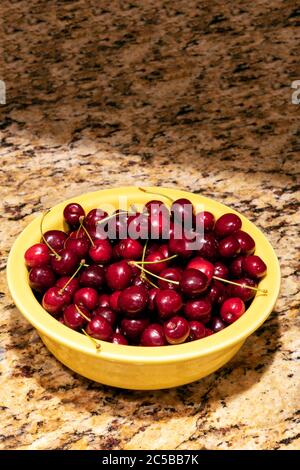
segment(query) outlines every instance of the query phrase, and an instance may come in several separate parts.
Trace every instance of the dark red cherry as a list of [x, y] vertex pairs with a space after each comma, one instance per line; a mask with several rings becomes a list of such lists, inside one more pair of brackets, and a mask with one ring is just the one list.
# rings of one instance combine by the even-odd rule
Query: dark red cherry
[[106, 277], [107, 283], [110, 289], [115, 290], [122, 290], [129, 286], [132, 280], [133, 274], [131, 267], [126, 261], [121, 261], [112, 264], [108, 267], [106, 273]]
[[193, 254], [193, 250], [191, 246], [194, 243], [190, 240], [189, 240], [183, 236], [183, 237], [179, 239], [175, 238], [170, 238], [168, 246], [169, 246], [169, 250], [171, 255], [173, 254], [177, 254], [179, 256], [183, 258], [187, 258], [191, 256]]
[[26, 250], [24, 257], [26, 266], [30, 268], [39, 267], [44, 266], [48, 264], [50, 260], [50, 251], [46, 245], [47, 244], [41, 243], [37, 243]]
[[214, 279], [208, 289], [207, 296], [212, 304], [213, 305], [219, 305], [224, 302], [227, 296], [225, 284], [219, 281], [215, 280]]
[[166, 281], [169, 280], [179, 282], [181, 278], [183, 270], [181, 268], [177, 267], [172, 267], [174, 268], [167, 268], [160, 272], [160, 276], [167, 280], [163, 280], [159, 279], [158, 281], [158, 285], [160, 289], [174, 289], [174, 290], [178, 289], [178, 284], [176, 284]]
[[215, 219], [214, 215], [210, 212], [206, 211], [203, 211], [196, 214], [195, 219], [195, 228], [200, 234], [203, 229], [205, 232], [209, 232], [213, 230], [215, 223]]
[[248, 255], [252, 254], [255, 250], [255, 242], [251, 236], [247, 233], [245, 231], [239, 230], [238, 231], [234, 233], [234, 236], [238, 241], [240, 245], [241, 250], [241, 254], [245, 254]]
[[97, 239], [94, 241], [94, 245], [91, 246], [89, 250], [89, 255], [90, 257], [95, 263], [100, 264], [106, 264], [112, 259], [113, 255], [113, 250], [111, 245], [108, 239]]
[[145, 310], [147, 305], [148, 299], [148, 294], [147, 290], [143, 287], [134, 286], [130, 286], [123, 290], [120, 295], [118, 299], [118, 305], [121, 311], [127, 315], [125, 316], [132, 317], [136, 317], [140, 313]]
[[98, 302], [98, 306], [101, 307], [110, 307], [110, 301], [109, 303], [110, 297], [108, 294], [101, 294], [99, 297]]
[[203, 323], [207, 323], [211, 317], [212, 305], [208, 297], [202, 297], [204, 298], [195, 299], [187, 301], [184, 307], [184, 312], [186, 316], [189, 320], [195, 320], [200, 321]]
[[116, 323], [117, 319], [117, 315], [116, 314], [111, 308], [107, 307], [97, 307], [93, 312], [93, 316], [101, 316], [107, 320], [113, 328]]
[[181, 198], [176, 200], [172, 203], [170, 210], [171, 215], [175, 223], [184, 224], [190, 228], [193, 226], [194, 218], [195, 218], [193, 205], [190, 200], [189, 200], [185, 198]]
[[220, 238], [223, 238], [233, 234], [234, 233], [241, 229], [242, 223], [240, 217], [235, 214], [231, 213], [227, 213], [223, 215], [216, 221], [214, 229], [215, 234]]
[[107, 212], [106, 212], [101, 209], [92, 209], [87, 215], [85, 218], [85, 225], [88, 229], [95, 228], [96, 228], [97, 223], [101, 221], [108, 216]]
[[139, 273], [138, 275], [133, 278], [132, 284], [133, 286], [142, 287], [148, 290], [150, 287], [150, 285], [145, 278], [144, 280]]
[[206, 275], [208, 279], [209, 283], [214, 273], [214, 265], [209, 261], [199, 256], [198, 256], [194, 258], [188, 263], [187, 268], [192, 268], [200, 271]]
[[213, 331], [209, 328], [206, 327], [205, 330], [205, 337], [206, 337], [210, 336], [214, 334], [214, 331]]
[[[230, 273], [232, 277], [238, 278], [242, 276], [243, 271], [242, 264], [244, 257], [242, 256], [238, 256], [230, 263], [229, 268]], [[222, 277], [221, 275], [220, 277]]]
[[86, 330], [87, 334], [98, 340], [109, 341], [113, 333], [112, 327], [109, 323], [104, 317], [100, 316], [95, 316], [88, 324]]
[[111, 343], [115, 344], [124, 345], [128, 345], [128, 342], [126, 338], [120, 333], [113, 333], [113, 335], [111, 337]]
[[29, 281], [30, 287], [36, 291], [43, 293], [41, 292], [43, 292], [54, 285], [56, 281], [56, 278], [53, 271], [52, 270], [49, 266], [43, 266], [39, 267], [35, 267], [30, 270], [29, 277]]
[[236, 256], [240, 251], [240, 247], [239, 243], [236, 238], [232, 235], [231, 235], [224, 238], [219, 242], [219, 253], [221, 257], [226, 258], [230, 258]]
[[53, 271], [61, 276], [69, 275], [73, 273], [78, 266], [79, 262], [79, 258], [78, 257], [74, 252], [69, 249], [63, 249], [58, 253], [60, 257], [53, 256], [51, 260], [51, 264]]
[[225, 324], [220, 317], [214, 316], [216, 317], [213, 317], [211, 322], [210, 325], [211, 330], [215, 333], [219, 332], [220, 331], [225, 328], [226, 325]]
[[71, 279], [71, 276], [63, 276], [57, 280], [56, 285], [58, 287], [66, 292], [72, 297], [79, 288], [79, 282], [77, 278], [75, 278]]
[[149, 200], [145, 205], [145, 212], [147, 212], [149, 214], [154, 214], [161, 213], [163, 209], [164, 208], [168, 209], [167, 208], [163, 202], [158, 200]]
[[[88, 318], [91, 318], [89, 313], [85, 308], [81, 306], [79, 310], [77, 309], [75, 304], [69, 304], [64, 310], [63, 316], [64, 322], [65, 325], [72, 329], [76, 330], [83, 327], [87, 322], [83, 315], [84, 315]], [[84, 314], [82, 315], [80, 314], [80, 310]]]
[[86, 231], [81, 227], [79, 227], [79, 228], [70, 232], [69, 233], [69, 238], [76, 238], [74, 239], [81, 238], [85, 238], [89, 240]]
[[143, 246], [138, 240], [134, 240], [130, 238], [126, 238], [126, 239], [120, 241], [116, 247], [119, 257], [126, 259], [133, 260], [137, 260], [141, 258], [142, 256], [143, 250]]
[[167, 345], [167, 342], [165, 336], [163, 327], [159, 324], [157, 323], [153, 323], [146, 327], [142, 334], [140, 343], [142, 347], [143, 346], [154, 347]]
[[206, 335], [206, 329], [203, 323], [202, 323], [198, 321], [190, 321], [189, 324], [190, 329], [189, 340], [192, 341], [204, 338]]
[[155, 288], [153, 288], [148, 291], [148, 310], [151, 312], [155, 311], [156, 308], [155, 299], [156, 296], [159, 291], [159, 289]]
[[219, 261], [217, 261], [214, 265], [214, 271], [213, 275], [219, 277], [223, 279], [228, 279], [229, 273], [229, 271], [226, 265], [223, 263]]
[[230, 324], [234, 322], [240, 318], [244, 313], [245, 311], [245, 305], [243, 301], [238, 297], [233, 297], [235, 298], [230, 298], [226, 299], [224, 303], [222, 305], [220, 310], [220, 314], [222, 319], [225, 323]]
[[239, 279], [234, 279], [234, 283], [235, 282], [241, 285], [240, 286], [230, 285], [230, 296], [233, 297], [237, 297], [241, 298], [244, 302], [246, 302], [253, 298], [255, 296], [256, 292], [255, 290], [247, 288], [246, 286], [257, 288], [257, 284], [254, 280], [249, 278], [244, 277]]
[[168, 267], [168, 262], [166, 261], [160, 261], [164, 259], [163, 255], [161, 252], [157, 251], [158, 252], [151, 253], [150, 255], [146, 256], [145, 261], [147, 262], [151, 262], [150, 264], [146, 264], [145, 267], [147, 270], [155, 274], [161, 274], [159, 273]]
[[215, 260], [218, 254], [218, 242], [215, 236], [211, 233], [205, 233], [201, 239], [200, 242], [200, 247], [198, 251], [198, 255], [206, 259], [211, 260]]
[[265, 276], [267, 271], [267, 267], [263, 260], [258, 256], [254, 255], [249, 255], [244, 258], [242, 264], [242, 266], [244, 273], [254, 279], [259, 279]]
[[161, 254], [162, 253], [164, 259], [169, 257], [170, 256], [169, 247], [167, 243], [163, 244], [158, 248], [158, 250]]
[[105, 283], [105, 271], [103, 267], [96, 265], [90, 265], [92, 266], [85, 267], [81, 272], [79, 278], [79, 282], [81, 286], [86, 287], [91, 287], [96, 289], [97, 290], [101, 290], [103, 287]]
[[79, 258], [85, 258], [88, 253], [90, 247], [90, 243], [88, 239], [83, 237], [81, 238], [71, 238], [69, 237], [66, 241], [64, 246], [74, 252], [77, 256]]
[[78, 305], [79, 306], [83, 306], [89, 310], [94, 310], [98, 304], [98, 295], [96, 290], [90, 287], [84, 287], [76, 291], [76, 292], [74, 296], [74, 303]]
[[174, 316], [164, 324], [164, 331], [166, 339], [169, 344], [179, 344], [184, 342], [188, 337], [190, 332], [190, 328], [189, 323], [185, 318], [178, 316]]
[[173, 290], [166, 289], [164, 290], [159, 290], [155, 297], [155, 304], [159, 313], [159, 317], [164, 320], [169, 318], [180, 311], [182, 307], [183, 303], [182, 304], [182, 299], [179, 293]]
[[57, 286], [53, 286], [46, 291], [44, 295], [42, 300], [42, 304], [43, 308], [54, 316], [58, 316], [65, 307], [71, 303], [71, 297], [67, 292], [63, 291]]
[[43, 234], [43, 239], [56, 251], [58, 251], [64, 248], [66, 240], [67, 240], [68, 236], [65, 232], [58, 230], [49, 230]]
[[120, 290], [121, 291], [116, 291], [112, 293], [109, 297], [109, 305], [112, 310], [118, 313], [122, 312], [121, 311], [118, 305], [118, 300], [120, 295], [122, 291]]
[[138, 340], [141, 335], [146, 327], [147, 327], [149, 323], [149, 319], [145, 317], [142, 317], [138, 318], [123, 318], [120, 325], [122, 334], [127, 338], [132, 341], [134, 341]]
[[80, 219], [81, 217], [85, 217], [85, 212], [81, 205], [77, 203], [69, 203], [64, 209], [63, 215], [65, 220], [71, 227], [75, 227], [79, 225], [80, 223]]
[[208, 286], [209, 281], [206, 275], [200, 271], [195, 269], [190, 268], [185, 270], [182, 275], [179, 286], [182, 293], [183, 293], [189, 297], [194, 297], [200, 294], [206, 290]]

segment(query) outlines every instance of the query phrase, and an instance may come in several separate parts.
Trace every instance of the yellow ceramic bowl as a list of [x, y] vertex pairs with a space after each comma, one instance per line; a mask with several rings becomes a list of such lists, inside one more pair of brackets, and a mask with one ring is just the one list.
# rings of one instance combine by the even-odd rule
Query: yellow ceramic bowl
[[[101, 341], [101, 349], [98, 353], [93, 342], [82, 334], [74, 331], [63, 325], [46, 312], [35, 298], [28, 283], [28, 273], [24, 263], [24, 254], [27, 248], [40, 240], [39, 227], [41, 216], [31, 222], [14, 243], [9, 256], [7, 270], [8, 282], [11, 293], [17, 307], [25, 317], [37, 330], [43, 342], [56, 358], [71, 369], [88, 378], [107, 385], [130, 389], [159, 389], [177, 386], [197, 380], [215, 371], [232, 358], [241, 347], [248, 336], [262, 324], [271, 312], [278, 296], [280, 284], [280, 272], [278, 260], [270, 244], [260, 230], [246, 218], [239, 214], [243, 223], [242, 227], [256, 240], [256, 253], [263, 258], [268, 267], [267, 276], [261, 281], [260, 287], [268, 290], [267, 296], [257, 294], [250, 307], [239, 320], [222, 331], [207, 338], [180, 345], [153, 348], [117, 345]], [[142, 204], [154, 197], [142, 192], [137, 187], [122, 187], [85, 194], [71, 199], [82, 205], [86, 211], [96, 207], [102, 207], [106, 202], [117, 206], [119, 196], [126, 196], [129, 204]], [[195, 204], [201, 204], [217, 217], [226, 212], [235, 212], [222, 204], [201, 196], [179, 190], [153, 187], [147, 189], [166, 194], [175, 199], [182, 197], [188, 198]], [[63, 209], [70, 199], [54, 207], [45, 219], [44, 230], [63, 228]]]

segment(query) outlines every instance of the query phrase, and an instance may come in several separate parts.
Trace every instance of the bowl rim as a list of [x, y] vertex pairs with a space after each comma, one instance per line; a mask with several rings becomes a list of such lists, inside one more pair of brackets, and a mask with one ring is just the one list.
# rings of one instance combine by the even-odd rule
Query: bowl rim
[[[211, 336], [184, 344], [151, 348], [152, 347], [118, 345], [102, 341], [97, 341], [101, 346], [99, 353], [91, 340], [82, 334], [68, 328], [59, 322], [46, 312], [35, 297], [26, 279], [28, 272], [24, 262], [24, 254], [27, 248], [39, 239], [39, 225], [42, 215], [38, 216], [26, 226], [16, 239], [9, 254], [7, 266], [7, 278], [9, 289], [15, 304], [26, 319], [42, 334], [58, 343], [96, 358], [101, 354], [101, 358], [115, 362], [141, 364], [146, 363], [151, 364], [179, 362], [216, 353], [242, 342], [265, 321], [271, 312], [279, 295], [280, 285], [280, 266], [273, 248], [270, 243], [260, 229], [248, 219], [237, 211], [215, 200], [191, 192], [165, 187], [142, 186], [149, 191], [158, 192], [176, 198], [183, 197], [191, 199], [193, 203], [203, 204], [208, 211], [211, 206], [220, 214], [226, 212], [234, 213], [240, 216], [243, 224], [253, 237], [257, 245], [257, 250], [264, 258], [268, 267], [268, 273], [260, 282], [261, 287], [268, 290], [267, 296], [257, 294], [243, 316], [238, 320], [221, 331]], [[152, 195], [141, 192], [137, 186], [126, 186], [85, 193], [71, 198], [52, 207], [45, 223], [45, 231], [57, 224], [58, 214], [62, 212], [65, 205], [71, 202], [79, 202], [85, 207], [91, 199], [95, 201], [93, 207], [102, 199], [111, 200], [119, 195], [124, 195], [146, 202]]]

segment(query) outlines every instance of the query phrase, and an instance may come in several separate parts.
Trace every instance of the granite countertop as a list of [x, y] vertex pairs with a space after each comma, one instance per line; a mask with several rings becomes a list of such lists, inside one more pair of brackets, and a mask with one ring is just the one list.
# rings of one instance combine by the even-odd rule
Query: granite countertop
[[[23, 0], [18, 2], [2, 0], [0, 10], [4, 32], [1, 38], [0, 77], [7, 86], [7, 105], [0, 105], [1, 160], [0, 177], [1, 200], [0, 247], [1, 374], [0, 399], [1, 412], [0, 447], [4, 449], [300, 449], [299, 403], [300, 399], [299, 378], [299, 255], [299, 119], [300, 107], [291, 103], [291, 82], [299, 78], [299, 12], [294, 1], [201, 1], [177, 2], [165, 0], [125, 1], [108, 0], [94, 1]], [[71, 372], [50, 355], [36, 333], [14, 306], [6, 285], [5, 269], [8, 252], [14, 240], [24, 227], [45, 208], [78, 194], [120, 185], [160, 185], [190, 190], [221, 201], [242, 212], [262, 229], [276, 250], [282, 268], [282, 285], [280, 297], [272, 314], [261, 328], [249, 338], [237, 355], [221, 370], [193, 384], [166, 391], [137, 392], [114, 389], [94, 383]]]

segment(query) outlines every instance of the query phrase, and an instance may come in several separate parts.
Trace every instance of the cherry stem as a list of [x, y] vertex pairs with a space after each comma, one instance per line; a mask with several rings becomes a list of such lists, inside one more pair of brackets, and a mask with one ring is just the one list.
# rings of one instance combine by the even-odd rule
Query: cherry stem
[[139, 269], [144, 271], [148, 274], [155, 277], [156, 278], [167, 282], [170, 283], [174, 284], [179, 285], [179, 281], [170, 280], [157, 275], [144, 268], [138, 264], [137, 265], [135, 261], [129, 261], [129, 264], [133, 265], [139, 268]]
[[147, 282], [154, 288], [159, 289], [157, 285], [156, 285], [150, 280], [149, 279], [149, 278], [145, 276], [144, 278], [146, 282]]
[[83, 329], [80, 330], [84, 333], [85, 337], [86, 336], [94, 343], [96, 348], [96, 349], [98, 353], [101, 348], [101, 345], [92, 337]]
[[82, 267], [83, 266], [85, 265], [85, 261], [83, 258], [80, 262], [79, 266], [72, 276], [70, 278], [66, 283], [59, 291], [60, 294], [64, 293], [63, 292], [70, 283], [74, 278]]
[[101, 220], [99, 221], [97, 221], [97, 225], [100, 224], [104, 223], [113, 218], [118, 216], [119, 214], [123, 213], [127, 213], [127, 211], [123, 210], [121, 211], [120, 212], [109, 215]]
[[61, 259], [61, 257], [53, 248], [46, 240], [43, 233], [43, 223], [46, 216], [50, 211], [50, 209], [49, 209], [44, 212], [42, 217], [41, 219], [40, 226], [40, 230], [41, 236], [43, 241], [49, 249], [55, 256], [59, 261]]
[[[88, 238], [92, 245], [92, 246], [96, 246], [95, 245], [88, 231], [84, 225], [83, 226], [84, 216], [81, 216], [79, 220], [80, 220], [80, 225], [78, 230], [80, 230], [80, 228], [82, 228], [86, 234]], [[78, 234], [78, 231], [77, 232]]]
[[89, 322], [91, 319], [86, 316], [80, 309], [76, 303], [75, 305], [76, 309], [81, 316], [87, 321]]
[[171, 260], [178, 257], [178, 255], [174, 254], [176, 255], [173, 255], [167, 258], [161, 260], [151, 261], [135, 261], [135, 263], [142, 264], [142, 265], [147, 264], [156, 264], [167, 261]]
[[[143, 248], [142, 259], [141, 263], [142, 262], [143, 263], [142, 266], [143, 267], [145, 257], [146, 253], [147, 246], [148, 244], [148, 240], [147, 240]], [[144, 272], [144, 269], [142, 269], [141, 276], [142, 279], [146, 279], [146, 276]]]
[[254, 287], [242, 284], [236, 282], [221, 278], [217, 276], [212, 276], [214, 279], [230, 284], [240, 287], [249, 289], [267, 294], [269, 292], [265, 289], [256, 288]]
[[172, 203], [174, 202], [174, 199], [173, 199], [165, 194], [157, 192], [155, 192], [145, 189], [141, 187], [138, 187], [139, 190], [145, 193], [159, 196], [163, 197], [167, 199]]

